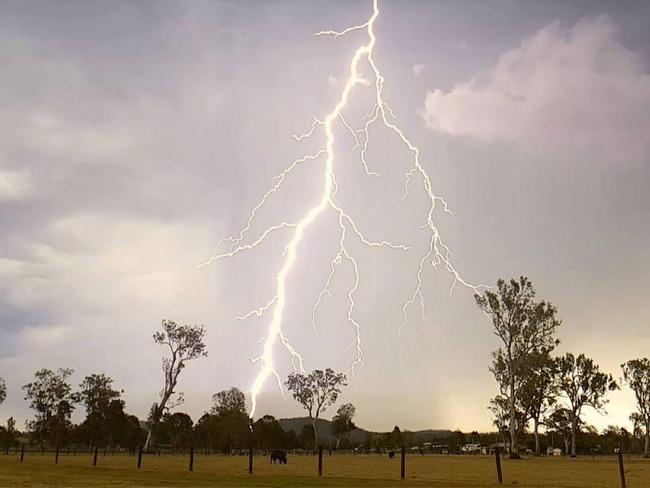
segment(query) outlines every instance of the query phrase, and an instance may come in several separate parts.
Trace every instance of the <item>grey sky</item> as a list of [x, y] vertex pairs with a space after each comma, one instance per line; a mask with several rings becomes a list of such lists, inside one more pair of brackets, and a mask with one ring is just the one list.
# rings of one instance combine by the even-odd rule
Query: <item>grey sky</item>
[[[361, 23], [369, 16], [371, 2], [3, 2], [0, 6], [0, 227], [0, 376], [7, 378], [8, 399], [0, 408], [0, 419], [26, 417], [20, 388], [38, 368], [72, 367], [76, 384], [88, 373], [107, 372], [124, 390], [129, 411], [144, 417], [160, 386], [160, 354], [150, 337], [162, 318], [207, 325], [209, 357], [187, 367], [181, 380], [188, 412], [195, 418], [207, 408], [212, 393], [233, 385], [248, 390], [257, 370], [246, 358], [258, 355], [268, 318], [239, 322], [232, 318], [264, 304], [273, 294], [273, 280], [288, 234], [279, 234], [253, 252], [197, 270], [195, 266], [217, 251], [219, 238], [239, 231], [249, 212], [279, 172], [294, 159], [322, 146], [322, 133], [300, 144], [291, 137], [333, 108], [354, 49], [364, 40], [361, 32], [339, 39], [312, 37], [313, 32]], [[649, 353], [650, 214], [648, 140], [650, 125], [650, 6], [645, 2], [409, 2], [381, 1], [376, 58], [386, 79], [386, 97], [406, 133], [419, 147], [436, 191], [446, 198], [455, 215], [439, 213], [437, 221], [458, 269], [469, 282], [493, 283], [499, 277], [529, 275], [541, 296], [557, 305], [563, 322], [560, 351], [585, 352], [618, 377], [620, 362]], [[443, 269], [426, 269], [425, 292], [430, 325], [412, 307], [409, 325], [399, 334], [402, 305], [413, 289], [418, 259], [425, 246], [423, 198], [415, 184], [409, 199], [400, 201], [409, 154], [379, 129], [367, 157], [382, 178], [364, 176], [346, 133], [337, 131], [340, 198], [370, 239], [404, 242], [415, 248], [408, 252], [353, 247], [362, 273], [357, 298], [365, 358], [342, 398], [356, 404], [359, 424], [373, 429], [444, 427], [489, 429], [487, 403], [497, 388], [487, 369], [490, 351], [499, 345], [468, 290], [458, 289], [449, 297], [451, 278]], [[311, 329], [311, 310], [336, 251], [336, 221], [330, 214], [309, 230], [291, 279], [285, 329], [310, 368], [331, 366], [345, 370], [354, 359], [353, 331], [345, 321], [346, 295], [352, 272], [344, 266], [319, 314], [319, 336]], [[257, 232], [280, 219], [297, 218], [312, 204], [322, 179], [319, 162], [301, 169], [261, 215]], [[257, 412], [283, 416], [298, 414], [295, 404], [268, 382]], [[590, 416], [593, 424], [625, 423], [634, 401], [626, 390], [612, 394], [608, 417]], [[369, 89], [360, 88], [346, 115], [357, 126], [370, 105]], [[285, 353], [277, 349], [278, 367], [283, 376], [291, 370]]]

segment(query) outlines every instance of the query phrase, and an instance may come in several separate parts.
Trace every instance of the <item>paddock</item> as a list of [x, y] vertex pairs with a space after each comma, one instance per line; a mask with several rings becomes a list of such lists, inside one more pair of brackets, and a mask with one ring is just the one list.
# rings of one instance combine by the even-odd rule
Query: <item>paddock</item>
[[[56, 465], [54, 452], [26, 452], [22, 464], [19, 453], [0, 454], [0, 486], [266, 486], [344, 486], [348, 487], [393, 486], [424, 486], [465, 488], [498, 486], [494, 456], [486, 455], [431, 455], [405, 454], [405, 479], [400, 481], [400, 455], [390, 459], [386, 455], [368, 454], [359, 455], [343, 454], [323, 455], [323, 475], [318, 477], [318, 456], [289, 456], [287, 464], [269, 464], [269, 457], [258, 453], [253, 458], [253, 474], [248, 473], [248, 456], [194, 455], [193, 472], [189, 472], [189, 454], [143, 454], [141, 469], [137, 469], [137, 455], [100, 453], [93, 468], [93, 454], [85, 453], [70, 454], [62, 450]], [[613, 456], [567, 458], [547, 456], [513, 461], [502, 458], [504, 486], [540, 488], [611, 488], [620, 486], [618, 458]], [[650, 486], [650, 461], [634, 456], [626, 457], [624, 463], [627, 488]]]

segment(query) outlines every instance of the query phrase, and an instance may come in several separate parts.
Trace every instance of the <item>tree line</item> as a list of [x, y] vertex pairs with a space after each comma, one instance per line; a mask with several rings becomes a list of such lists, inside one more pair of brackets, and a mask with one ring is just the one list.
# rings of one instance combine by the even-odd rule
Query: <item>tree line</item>
[[[137, 417], [126, 412], [123, 391], [116, 389], [112, 378], [102, 373], [87, 375], [75, 391], [70, 381], [73, 370], [65, 368], [56, 370], [42, 369], [35, 372], [33, 381], [23, 385], [24, 397], [35, 416], [26, 425], [31, 443], [43, 446], [74, 444], [92, 446], [114, 446], [131, 449], [141, 445], [150, 450], [155, 446], [165, 446], [182, 449], [190, 446], [204, 447], [229, 453], [236, 448], [247, 448], [251, 446], [270, 448], [312, 448], [319, 445], [318, 419], [325, 410], [335, 403], [343, 387], [347, 386], [345, 374], [329, 370], [315, 370], [308, 374], [293, 373], [287, 378], [285, 386], [308, 413], [312, 425], [299, 433], [285, 432], [273, 416], [266, 415], [254, 422], [248, 417], [244, 392], [235, 387], [213, 394], [211, 408], [194, 423], [187, 413], [172, 411], [184, 403], [183, 393], [177, 391], [180, 375], [189, 361], [207, 356], [204, 326], [180, 325], [170, 320], [163, 320], [159, 331], [153, 334], [153, 341], [162, 347], [165, 353], [162, 359], [162, 386], [158, 399], [152, 405], [146, 422], [141, 422]], [[332, 433], [337, 439], [337, 445], [345, 434], [354, 428], [355, 407], [348, 403], [340, 407], [332, 422]], [[16, 444], [19, 435], [14, 419], [10, 417], [6, 427], [0, 427], [0, 443], [5, 446]], [[85, 409], [86, 419], [78, 425], [72, 425], [71, 416], [77, 405]], [[5, 400], [7, 392], [4, 379], [0, 378], [0, 404]]]
[[[204, 326], [180, 325], [171, 320], [162, 320], [161, 329], [153, 335], [154, 343], [163, 348], [161, 389], [157, 401], [152, 403], [146, 423], [127, 413], [122, 390], [115, 389], [112, 378], [100, 373], [87, 375], [75, 391], [70, 383], [71, 369], [37, 370], [33, 380], [21, 387], [35, 417], [26, 423], [31, 442], [40, 445], [61, 445], [72, 442], [80, 444], [127, 447], [165, 445], [181, 448], [191, 445], [229, 451], [237, 447], [249, 447], [252, 443], [261, 447], [310, 448], [321, 444], [318, 425], [322, 414], [336, 403], [347, 382], [346, 376], [329, 368], [305, 373], [291, 373], [283, 384], [307, 413], [311, 426], [298, 433], [284, 432], [275, 418], [267, 414], [253, 423], [247, 414], [244, 394], [236, 387], [214, 394], [210, 409], [194, 423], [188, 414], [173, 411], [184, 403], [183, 395], [178, 389], [180, 375], [190, 361], [207, 356]], [[582, 420], [586, 408], [604, 412], [608, 393], [626, 382], [635, 394], [636, 409], [630, 416], [633, 427], [629, 437], [644, 437], [644, 456], [650, 456], [650, 360], [646, 358], [632, 359], [622, 364], [622, 379], [617, 381], [583, 353], [554, 356], [554, 351], [561, 341], [555, 336], [562, 323], [553, 304], [537, 298], [531, 282], [524, 276], [516, 280], [499, 280], [496, 287], [475, 296], [476, 304], [490, 319], [501, 346], [493, 352], [490, 367], [500, 391], [490, 402], [494, 424], [506, 443], [512, 458], [518, 457], [522, 438], [532, 425], [535, 454], [541, 454], [541, 429], [553, 439], [562, 439], [566, 451], [576, 456], [579, 441], [595, 431]], [[337, 447], [354, 426], [355, 407], [349, 403], [340, 406], [332, 421], [331, 428]], [[7, 446], [16, 441], [18, 431], [11, 417], [5, 427], [0, 427], [0, 443]], [[372, 444], [404, 439], [397, 428], [389, 435], [367, 439], [365, 448], [370, 449]], [[80, 425], [72, 425], [71, 416], [77, 406], [85, 408], [86, 418]], [[615, 431], [622, 445], [629, 431], [611, 426], [607, 431], [610, 439]], [[5, 381], [0, 377], [0, 404], [5, 400], [7, 393]]]
[[[577, 454], [579, 432], [594, 431], [582, 421], [586, 409], [604, 412], [608, 393], [620, 388], [620, 383], [626, 383], [635, 394], [636, 410], [629, 415], [633, 426], [632, 435], [644, 437], [644, 457], [650, 456], [650, 360], [646, 358], [632, 359], [622, 364], [622, 380], [616, 381], [612, 375], [602, 371], [596, 362], [582, 353], [576, 354], [569, 352], [561, 356], [554, 356], [553, 352], [560, 342], [555, 333], [561, 324], [556, 307], [544, 300], [538, 300], [532, 284], [525, 276], [516, 280], [499, 280], [495, 289], [487, 290], [482, 294], [475, 295], [476, 304], [491, 320], [494, 333], [500, 341], [500, 347], [493, 352], [489, 368], [498, 383], [499, 393], [489, 402], [495, 426], [502, 433], [512, 458], [519, 458], [519, 440], [532, 422], [532, 431], [535, 441], [535, 454], [540, 455], [540, 426], [549, 433], [556, 434], [563, 440], [565, 452], [569, 451], [573, 457]], [[622, 432], [618, 427], [619, 437], [625, 437]], [[609, 431], [618, 429], [610, 426]]]

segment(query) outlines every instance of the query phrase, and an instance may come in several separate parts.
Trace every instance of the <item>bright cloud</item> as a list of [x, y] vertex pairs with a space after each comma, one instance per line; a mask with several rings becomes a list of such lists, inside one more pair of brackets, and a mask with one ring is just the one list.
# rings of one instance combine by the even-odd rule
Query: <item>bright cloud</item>
[[616, 162], [644, 160], [649, 146], [647, 135], [650, 131], [650, 76], [639, 55], [625, 47], [617, 38], [617, 28], [607, 16], [581, 20], [568, 30], [558, 22], [550, 24], [522, 42], [520, 46], [502, 54], [486, 80], [475, 79], [458, 84], [449, 93], [437, 89], [427, 94], [423, 114], [427, 127], [435, 131], [456, 136], [470, 136], [486, 141], [503, 141], [541, 148], [552, 146], [561, 150], [576, 149]]

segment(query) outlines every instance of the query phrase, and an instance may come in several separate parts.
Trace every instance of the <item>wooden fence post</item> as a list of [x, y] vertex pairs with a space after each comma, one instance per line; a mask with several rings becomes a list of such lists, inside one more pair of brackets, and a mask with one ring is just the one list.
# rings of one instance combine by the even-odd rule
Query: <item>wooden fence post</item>
[[190, 447], [189, 460], [189, 471], [192, 472], [193, 472], [194, 457], [194, 447], [192, 446]]
[[253, 453], [254, 451], [252, 446], [249, 450], [248, 469], [249, 474], [252, 474], [253, 472]]
[[142, 445], [140, 445], [138, 450], [137, 469], [141, 469], [142, 455], [143, 449]]
[[55, 449], [55, 465], [58, 464], [59, 458], [59, 445], [57, 444]]
[[622, 449], [619, 448], [618, 455], [619, 468], [620, 476], [621, 488], [626, 488], [625, 473], [624, 469], [623, 456]]
[[401, 470], [400, 475], [401, 479], [405, 479], [405, 472], [406, 474], [405, 465], [405, 457], [406, 451], [405, 444], [403, 444], [401, 450]]
[[322, 445], [319, 445], [318, 452], [318, 475], [319, 477], [322, 476], [323, 458], [323, 450]]
[[98, 447], [96, 445], [95, 448], [93, 458], [93, 466], [96, 466], [97, 464], [98, 451]]
[[499, 485], [503, 483], [503, 481], [501, 463], [500, 456], [499, 447], [495, 445], [495, 456], [497, 475]]
[[21, 448], [20, 463], [23, 463], [24, 459], [25, 445], [23, 444], [21, 444]]

